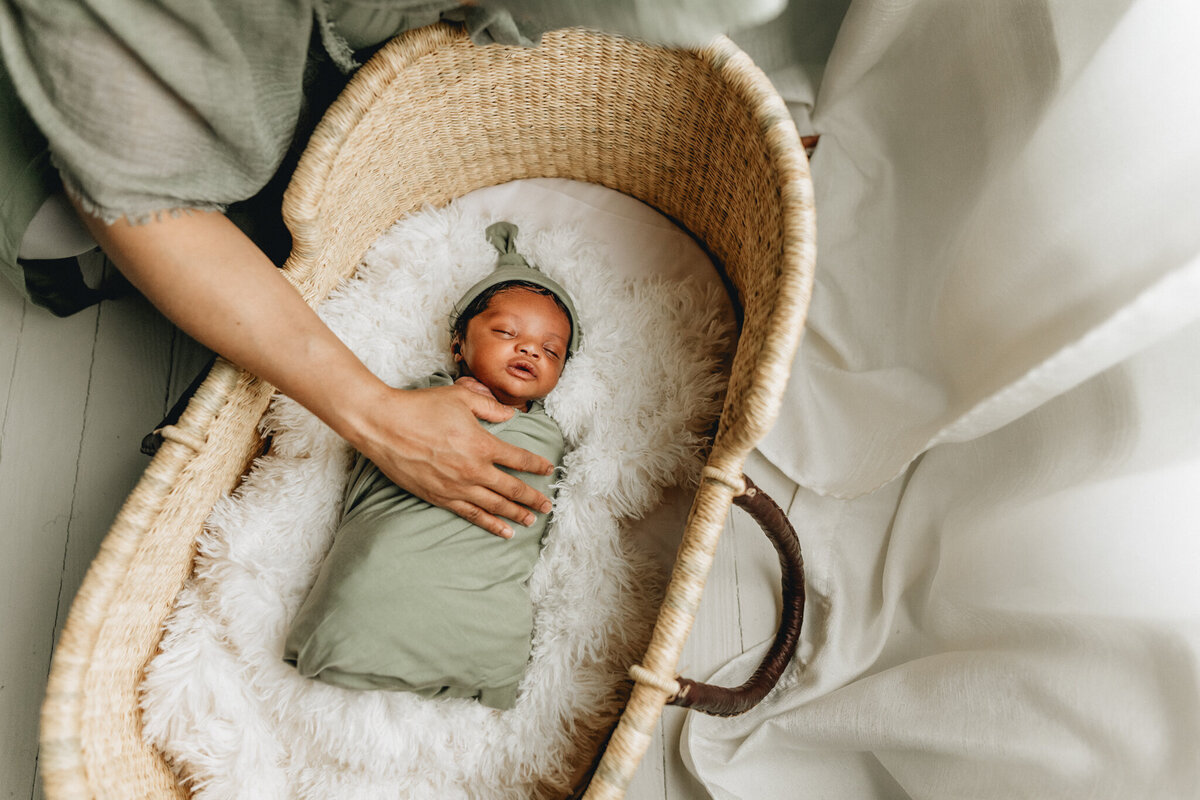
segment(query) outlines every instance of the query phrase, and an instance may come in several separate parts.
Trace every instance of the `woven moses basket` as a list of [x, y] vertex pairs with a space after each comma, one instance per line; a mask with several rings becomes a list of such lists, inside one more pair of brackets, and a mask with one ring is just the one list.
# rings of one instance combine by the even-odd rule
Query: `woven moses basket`
[[[285, 197], [284, 214], [295, 241], [285, 273], [313, 305], [354, 269], [369, 246], [397, 219], [428, 204], [438, 206], [478, 188], [524, 178], [559, 177], [597, 183], [637, 198], [672, 218], [702, 241], [726, 277], [743, 318], [725, 405], [660, 616], [627, 705], [587, 788], [587, 797], [621, 797], [647, 745], [662, 708], [673, 696], [687, 693], [675, 670], [730, 503], [747, 491], [741, 471], [748, 453], [772, 426], [803, 325], [812, 283], [815, 228], [807, 160], [785, 106], [761, 72], [727, 39], [699, 51], [671, 50], [578, 30], [547, 34], [539, 48], [476, 47], [455, 27], [437, 26], [397, 37], [360, 70], [313, 135]], [[220, 360], [177, 424], [163, 431], [165, 443], [125, 504], [84, 580], [54, 655], [42, 718], [41, 765], [48, 798], [187, 797], [161, 754], [142, 742], [137, 689], [193, 561], [195, 541], [215, 501], [232, 490], [263, 445], [256, 427], [274, 388]], [[783, 664], [793, 648], [795, 631], [775, 648]], [[784, 610], [798, 631], [798, 607]], [[716, 714], [737, 711], [717, 704]]]

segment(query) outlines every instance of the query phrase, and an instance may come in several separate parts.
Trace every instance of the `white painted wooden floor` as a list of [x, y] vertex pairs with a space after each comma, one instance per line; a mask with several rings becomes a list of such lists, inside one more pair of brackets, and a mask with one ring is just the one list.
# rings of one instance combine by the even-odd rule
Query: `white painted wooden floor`
[[[0, 610], [0, 800], [42, 797], [37, 772], [37, 724], [52, 648], [84, 574], [119, 507], [149, 460], [138, 451], [141, 437], [153, 428], [204, 364], [210, 354], [173, 327], [138, 296], [112, 300], [63, 320], [24, 302], [6, 286], [0, 289]], [[778, 564], [773, 550], [743, 512], [735, 511], [723, 538], [695, 628], [682, 658], [683, 673], [701, 680], [722, 663], [772, 635], [778, 612]], [[677, 748], [685, 711], [667, 708], [657, 736], [627, 796], [632, 800], [700, 800], [708, 795], [685, 770]], [[787, 509], [790, 486], [761, 461], [746, 470]], [[682, 530], [681, 512], [669, 509], [654, 517], [666, 532]]]

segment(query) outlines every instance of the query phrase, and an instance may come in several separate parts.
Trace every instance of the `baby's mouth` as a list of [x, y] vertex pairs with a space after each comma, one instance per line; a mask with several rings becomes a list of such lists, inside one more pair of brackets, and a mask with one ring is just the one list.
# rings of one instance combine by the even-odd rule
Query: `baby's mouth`
[[522, 360], [511, 362], [508, 366], [508, 371], [518, 377], [525, 379], [533, 379], [537, 377], [537, 371], [533, 364], [527, 361]]

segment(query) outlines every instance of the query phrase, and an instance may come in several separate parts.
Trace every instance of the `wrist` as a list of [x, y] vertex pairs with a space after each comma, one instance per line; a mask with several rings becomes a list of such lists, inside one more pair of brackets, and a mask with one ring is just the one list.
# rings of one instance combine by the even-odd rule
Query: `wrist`
[[337, 399], [330, 404], [328, 416], [322, 417], [332, 429], [359, 451], [367, 451], [372, 443], [380, 440], [382, 433], [378, 413], [380, 409], [392, 407], [402, 402], [406, 394], [403, 390], [392, 388], [369, 372], [367, 377], [356, 381], [351, 385], [343, 385], [342, 390], [337, 393]]

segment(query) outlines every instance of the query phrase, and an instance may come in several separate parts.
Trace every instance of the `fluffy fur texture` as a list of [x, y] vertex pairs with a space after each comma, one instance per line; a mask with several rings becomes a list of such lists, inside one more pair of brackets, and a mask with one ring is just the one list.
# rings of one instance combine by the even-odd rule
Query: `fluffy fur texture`
[[[199, 798], [526, 798], [566, 792], [577, 768], [591, 758], [576, 739], [611, 722], [624, 697], [624, 668], [640, 656], [656, 611], [662, 579], [645, 546], [626, 534], [621, 522], [652, 510], [666, 486], [696, 483], [705, 433], [718, 413], [731, 334], [718, 290], [689, 281], [614, 280], [604, 267], [604, 251], [571, 229], [536, 230], [522, 226], [518, 248], [573, 293], [585, 333], [584, 347], [568, 364], [546, 407], [564, 430], [569, 450], [545, 549], [530, 583], [536, 623], [532, 659], [515, 708], [502, 713], [468, 700], [428, 701], [406, 693], [346, 691], [303, 678], [280, 659], [286, 628], [314, 579], [334, 532], [351, 454], [344, 441], [292, 400], [278, 396], [261, 425], [274, 436], [271, 453], [259, 459], [235, 494], [217, 504], [200, 539], [195, 572], [184, 588], [143, 686], [144, 731]], [[397, 386], [450, 364], [447, 314], [462, 292], [494, 267], [496, 253], [482, 235], [490, 220], [467, 215], [453, 206], [426, 210], [396, 224], [368, 253], [356, 277], [342, 285], [319, 309], [324, 319], [384, 381]]]

